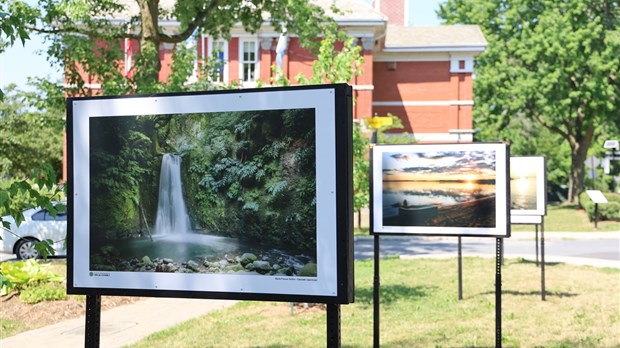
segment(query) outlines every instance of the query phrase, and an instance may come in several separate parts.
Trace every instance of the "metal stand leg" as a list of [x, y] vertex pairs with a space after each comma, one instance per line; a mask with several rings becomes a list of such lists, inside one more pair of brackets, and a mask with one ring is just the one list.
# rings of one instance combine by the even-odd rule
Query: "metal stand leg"
[[503, 267], [504, 263], [504, 240], [502, 237], [500, 240], [501, 245], [500, 252], [500, 263]]
[[546, 299], [545, 280], [545, 258], [544, 237], [544, 221], [542, 221], [541, 224], [541, 296], [543, 301], [547, 300]]
[[458, 238], [458, 299], [461, 300], [463, 299], [462, 282], [462, 243], [460, 235]]
[[87, 295], [86, 298], [85, 326], [85, 348], [98, 348], [100, 345], [100, 329], [101, 301], [101, 297], [97, 295]]
[[536, 266], [539, 267], [539, 251], [538, 244], [539, 246], [538, 229], [539, 224], [535, 224], [535, 240], [536, 246], [535, 244], [536, 262]]
[[495, 285], [496, 307], [496, 342], [495, 347], [502, 348], [502, 331], [501, 316], [502, 310], [501, 291], [501, 261], [500, 261], [502, 253], [502, 239], [497, 237], [496, 242], [496, 266]]
[[341, 323], [341, 319], [340, 304], [327, 304], [327, 348], [341, 348], [341, 329], [340, 331]]
[[373, 337], [373, 348], [380, 348], [380, 275], [379, 277], [380, 245], [379, 236], [375, 234], [374, 239], [374, 268], [373, 305], [373, 318], [374, 316], [373, 329], [374, 332]]

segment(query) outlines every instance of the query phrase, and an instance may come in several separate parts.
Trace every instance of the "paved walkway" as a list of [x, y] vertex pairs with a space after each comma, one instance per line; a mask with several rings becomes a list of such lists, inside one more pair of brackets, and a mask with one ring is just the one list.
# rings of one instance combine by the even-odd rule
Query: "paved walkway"
[[[235, 303], [234, 301], [194, 299], [151, 298], [122, 306], [116, 307], [101, 313], [100, 344], [102, 348], [120, 347], [136, 342], [149, 335], [177, 324], [200, 316], [212, 311], [227, 307]], [[45, 327], [26, 332], [0, 340], [0, 348], [47, 347], [61, 347], [65, 348], [84, 347], [85, 339], [85, 319], [83, 315], [82, 317], [65, 321]]]
[[[101, 315], [101, 327], [100, 344], [101, 348], [121, 347], [138, 341], [151, 334], [185, 321], [198, 317], [212, 311], [231, 306], [235, 301], [192, 299], [150, 298], [145, 300], [103, 311]], [[27, 347], [60, 347], [67, 348], [84, 346], [85, 322], [84, 316], [16, 335], [0, 341], [0, 348]], [[620, 232], [592, 233], [565, 233], [550, 232], [545, 234], [545, 239], [584, 239], [588, 238], [608, 240], [612, 243], [620, 243]], [[564, 262], [573, 264], [620, 268], [620, 261], [588, 258], [564, 257], [555, 257], [551, 255], [546, 255], [545, 262]], [[409, 255], [402, 258], [414, 258], [455, 257], [454, 253], [441, 253], [430, 255]], [[533, 233], [513, 233], [512, 239], [533, 239]], [[532, 259], [533, 255], [514, 255], [506, 254], [505, 258], [524, 257]], [[473, 256], [494, 257], [493, 255], [483, 254], [477, 255], [467, 254]], [[434, 237], [421, 239], [430, 239]]]

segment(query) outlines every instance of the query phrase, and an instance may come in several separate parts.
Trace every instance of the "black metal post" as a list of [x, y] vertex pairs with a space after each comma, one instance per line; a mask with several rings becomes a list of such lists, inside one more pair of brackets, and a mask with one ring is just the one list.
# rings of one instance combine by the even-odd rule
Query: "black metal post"
[[504, 263], [504, 240], [502, 237], [500, 243], [501, 243], [500, 256], [500, 263], [503, 267]]
[[461, 236], [459, 236], [458, 239], [458, 291], [458, 299], [461, 300], [463, 299], [462, 282], [462, 243]]
[[535, 244], [536, 261], [536, 265], [538, 268], [539, 264], [539, 247], [538, 249], [539, 244], [538, 231], [539, 224], [535, 224], [535, 240], [536, 246]]
[[598, 203], [595, 203], [595, 211], [594, 215], [595, 215], [594, 225], [595, 229], [597, 229], [598, 215]]
[[380, 348], [380, 274], [379, 270], [380, 258], [380, 246], [379, 235], [374, 235], [374, 273], [373, 296], [373, 348]]
[[502, 348], [502, 320], [501, 315], [502, 315], [501, 286], [501, 263], [502, 247], [503, 243], [501, 238], [496, 238], [496, 265], [495, 286], [496, 308], [496, 339], [495, 348]]
[[100, 346], [101, 302], [101, 297], [98, 295], [87, 295], [86, 298], [85, 321], [85, 348], [97, 348]]
[[341, 313], [339, 304], [327, 304], [327, 348], [341, 348]]
[[547, 300], [546, 299], [545, 280], [545, 268], [544, 235], [544, 220], [541, 220], [541, 296], [543, 301]]

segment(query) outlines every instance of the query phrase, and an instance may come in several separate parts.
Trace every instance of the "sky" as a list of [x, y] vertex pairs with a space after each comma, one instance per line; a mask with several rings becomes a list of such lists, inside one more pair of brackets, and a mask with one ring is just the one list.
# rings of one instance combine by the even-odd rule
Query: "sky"
[[[62, 75], [61, 71], [52, 68], [51, 64], [47, 62], [44, 54], [39, 54], [40, 51], [44, 51], [46, 47], [41, 36], [33, 35], [30, 40], [26, 41], [25, 47], [18, 41], [4, 52], [0, 54], [0, 87], [4, 88], [11, 83], [15, 83], [21, 89], [26, 89], [27, 77], [31, 76], [42, 77], [46, 77], [60, 82]], [[439, 21], [435, 13], [439, 6], [444, 0], [405, 0], [410, 2], [410, 21], [413, 26], [423, 26], [438, 25]], [[32, 4], [33, 0], [26, 1]]]
[[493, 179], [495, 175], [495, 166], [496, 158], [494, 151], [439, 151], [437, 152], [427, 152], [395, 153], [389, 152], [383, 153], [383, 157], [382, 161], [384, 180], [396, 181], [409, 180], [430, 180], [434, 181], [445, 180], [461, 180], [468, 181], [486, 179]]

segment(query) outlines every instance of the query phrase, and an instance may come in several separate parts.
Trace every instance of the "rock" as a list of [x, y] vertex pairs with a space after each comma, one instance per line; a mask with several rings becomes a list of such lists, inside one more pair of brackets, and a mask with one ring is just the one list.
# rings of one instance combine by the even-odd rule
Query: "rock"
[[200, 267], [198, 263], [192, 260], [189, 260], [187, 263], [187, 267], [191, 270], [195, 272], [200, 272]]
[[303, 277], [316, 277], [317, 275], [317, 265], [314, 263], [308, 263], [301, 268], [298, 273], [298, 276]]
[[177, 268], [173, 263], [160, 263], [162, 264], [157, 264], [155, 271], [158, 272], [165, 272], [169, 273], [174, 272], [178, 269]]
[[254, 268], [254, 270], [259, 273], [263, 274], [267, 273], [271, 271], [271, 269], [270, 265], [268, 261], [255, 261], [253, 262]]
[[162, 262], [166, 264], [170, 264], [174, 263], [174, 260], [173, 260], [169, 258], [165, 258], [161, 260], [163, 261]]
[[142, 259], [142, 263], [147, 265], [152, 263], [152, 262], [149, 256], [144, 256]]
[[237, 264], [235, 265], [227, 266], [227, 267], [223, 269], [223, 271], [228, 273], [233, 272], [237, 272], [245, 270], [243, 266]]
[[240, 261], [241, 265], [245, 267], [246, 266], [257, 260], [257, 256], [251, 253], [245, 253], [240, 257]]
[[285, 267], [277, 270], [277, 274], [280, 274], [290, 276], [293, 274], [291, 267]]

